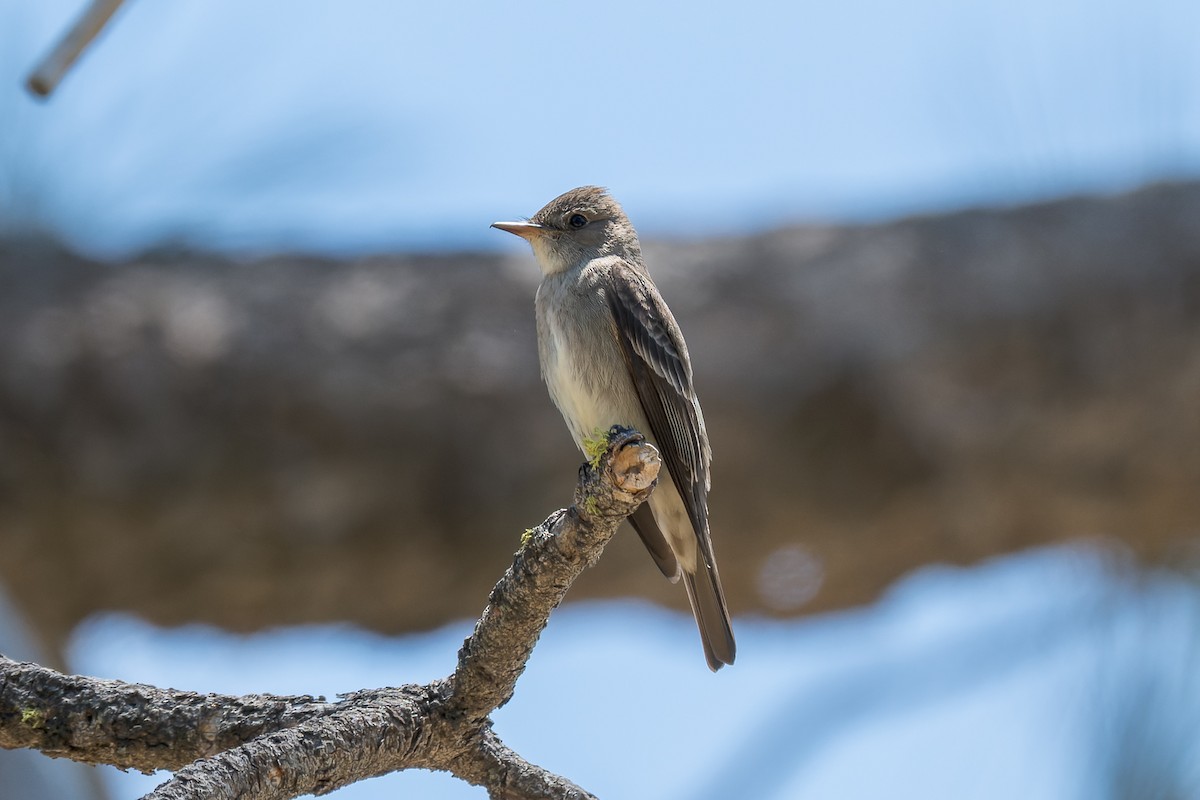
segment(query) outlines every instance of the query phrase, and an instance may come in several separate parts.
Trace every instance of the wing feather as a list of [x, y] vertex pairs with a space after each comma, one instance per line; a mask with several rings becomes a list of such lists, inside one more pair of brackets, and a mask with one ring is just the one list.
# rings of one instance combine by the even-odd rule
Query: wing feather
[[614, 273], [607, 296], [617, 335], [641, 404], [651, 427], [651, 434], [661, 450], [664, 461], [682, 496], [690, 519], [704, 550], [708, 551], [708, 513], [709, 467], [711, 456], [703, 421], [692, 383], [692, 372], [686, 347], [674, 319], [647, 277], [627, 264], [613, 266]]
[[[716, 566], [709, 533], [707, 501], [711, 454], [699, 405], [692, 384], [692, 373], [687, 350], [674, 318], [645, 273], [624, 263], [613, 266], [614, 274], [606, 293], [618, 340], [652, 436], [675, 483], [688, 514], [703, 561], [692, 571], [682, 570], [689, 599], [700, 633], [709, 667], [714, 671], [735, 661], [736, 649], [729, 614]], [[665, 575], [668, 567], [655, 555]], [[644, 517], [653, 520], [653, 516], [643, 512]]]

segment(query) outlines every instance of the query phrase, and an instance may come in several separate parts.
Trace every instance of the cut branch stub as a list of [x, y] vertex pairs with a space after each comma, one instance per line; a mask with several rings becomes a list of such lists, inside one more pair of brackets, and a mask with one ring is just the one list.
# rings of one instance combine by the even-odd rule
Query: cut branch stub
[[657, 478], [661, 465], [661, 458], [656, 448], [645, 440], [644, 436], [635, 430], [614, 425], [608, 432], [608, 447], [595, 468], [588, 464], [583, 467], [584, 473], [576, 490], [574, 506], [588, 516], [620, 517], [618, 522], [629, 516], [648, 498]]

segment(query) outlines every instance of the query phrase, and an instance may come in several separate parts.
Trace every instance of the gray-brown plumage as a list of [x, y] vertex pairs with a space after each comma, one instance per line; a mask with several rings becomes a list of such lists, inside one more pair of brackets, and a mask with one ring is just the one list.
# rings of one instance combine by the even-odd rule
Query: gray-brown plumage
[[682, 575], [711, 670], [735, 662], [735, 642], [709, 535], [707, 500], [711, 454], [700, 407], [692, 382], [692, 370], [683, 336], [644, 266], [637, 235], [619, 204], [598, 186], [573, 189], [550, 202], [527, 222], [499, 222], [493, 226], [529, 240], [544, 275], [535, 300], [541, 372], [555, 405], [559, 408], [577, 444], [617, 423], [640, 430], [660, 449], [665, 467], [654, 494], [630, 519], [662, 573], [675, 582]]

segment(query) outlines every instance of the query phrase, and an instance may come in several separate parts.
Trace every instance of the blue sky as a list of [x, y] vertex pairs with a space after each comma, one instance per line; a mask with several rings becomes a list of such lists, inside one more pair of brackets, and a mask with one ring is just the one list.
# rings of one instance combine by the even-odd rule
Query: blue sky
[[598, 183], [611, 187], [645, 233], [690, 236], [745, 231], [802, 219], [860, 220], [981, 203], [1008, 203], [1081, 191], [1109, 191], [1200, 172], [1200, 7], [1186, 0], [1107, 2], [1017, 0], [818, 3], [668, 4], [617, 0], [604, 4], [387, 3], [382, 0], [130, 3], [48, 104], [23, 95], [18, 81], [81, 5], [63, 0], [0, 0], [0, 202], [9, 226], [37, 220], [89, 252], [114, 255], [168, 238], [225, 249], [315, 249], [324, 251], [515, 246], [486, 230], [492, 220], [530, 213], [573, 184]]

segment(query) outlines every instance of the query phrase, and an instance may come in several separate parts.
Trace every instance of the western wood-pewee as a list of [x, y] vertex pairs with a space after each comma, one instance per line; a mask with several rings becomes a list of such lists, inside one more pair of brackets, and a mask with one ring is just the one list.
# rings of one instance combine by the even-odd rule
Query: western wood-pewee
[[652, 497], [629, 518], [662, 573], [674, 582], [682, 575], [710, 669], [735, 662], [735, 641], [710, 539], [707, 504], [711, 454], [700, 407], [694, 388], [688, 352], [680, 329], [645, 268], [637, 235], [620, 205], [601, 188], [588, 186], [571, 190], [550, 202], [526, 222], [495, 222], [493, 226], [529, 240], [543, 274], [535, 302], [541, 373], [552, 398], [581, 450], [585, 439], [616, 424], [638, 429], [660, 449], [664, 466]]

